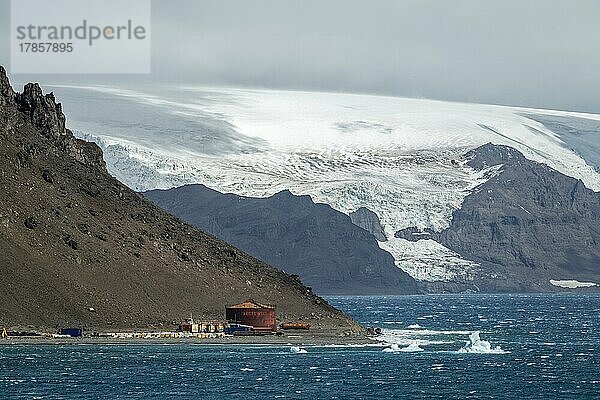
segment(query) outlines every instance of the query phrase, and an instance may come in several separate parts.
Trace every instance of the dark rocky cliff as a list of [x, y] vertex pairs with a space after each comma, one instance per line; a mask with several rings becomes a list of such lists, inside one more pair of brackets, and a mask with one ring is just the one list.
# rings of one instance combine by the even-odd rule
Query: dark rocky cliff
[[454, 212], [450, 227], [440, 232], [420, 232], [413, 227], [397, 232], [396, 236], [411, 240], [418, 240], [424, 237], [432, 238], [468, 259], [480, 263], [482, 267], [478, 274], [477, 283], [482, 290], [495, 291], [541, 291], [560, 290], [550, 284], [550, 280], [571, 280], [600, 282], [600, 194], [586, 188], [581, 181], [564, 175], [543, 164], [526, 159], [518, 150], [505, 146], [487, 144], [468, 153], [466, 157], [470, 166], [480, 170], [493, 166], [501, 165], [500, 169], [485, 183], [474, 190], [465, 200], [460, 209]]
[[147, 198], [186, 221], [213, 234], [264, 261], [290, 273], [299, 275], [304, 283], [320, 294], [396, 294], [416, 293], [416, 283], [409, 275], [396, 267], [392, 256], [379, 247], [373, 235], [352, 223], [349, 217], [324, 204], [315, 204], [309, 196], [296, 196], [285, 190], [268, 198], [251, 198], [217, 192], [202, 185], [191, 185], [168, 190], [155, 190], [144, 193]]
[[17, 327], [31, 326], [49, 330], [61, 326], [80, 325], [87, 329], [124, 329], [154, 327], [171, 327], [172, 321], [180, 321], [192, 312], [196, 318], [223, 319], [225, 305], [250, 298], [277, 305], [280, 319], [305, 319], [318, 328], [360, 332], [359, 326], [300, 284], [296, 278], [273, 268], [226, 243], [187, 224], [167, 213], [107, 174], [100, 149], [94, 144], [76, 139], [66, 127], [65, 116], [51, 93], [44, 95], [38, 84], [27, 84], [22, 93], [15, 93], [8, 82], [4, 68], [0, 67], [0, 240], [0, 325]]
[[355, 211], [350, 213], [349, 216], [352, 222], [353, 223], [369, 232], [379, 241], [387, 241], [384, 231], [380, 223], [379, 218], [376, 213], [372, 211], [365, 207], [361, 207]]

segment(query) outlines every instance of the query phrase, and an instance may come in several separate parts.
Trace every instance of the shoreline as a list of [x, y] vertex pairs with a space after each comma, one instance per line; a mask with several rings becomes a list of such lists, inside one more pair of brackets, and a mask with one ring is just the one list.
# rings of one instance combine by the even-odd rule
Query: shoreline
[[274, 335], [260, 336], [232, 336], [217, 338], [197, 338], [193, 337], [169, 338], [138, 338], [88, 337], [61, 338], [43, 337], [11, 337], [0, 340], [0, 346], [7, 345], [34, 345], [38, 344], [45, 345], [93, 344], [106, 345], [129, 345], [152, 344], [156, 345], [167, 344], [224, 345], [302, 345], [310, 346], [333, 345], [363, 345], [380, 343], [374, 337], [364, 336], [342, 336], [329, 334], [309, 333], [295, 333], [288, 335], [278, 336]]

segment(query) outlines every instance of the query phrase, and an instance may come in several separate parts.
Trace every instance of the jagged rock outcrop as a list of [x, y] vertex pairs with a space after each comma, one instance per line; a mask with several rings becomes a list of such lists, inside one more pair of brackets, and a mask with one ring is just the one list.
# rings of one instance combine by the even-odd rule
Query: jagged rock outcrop
[[5, 106], [9, 105], [14, 103], [15, 93], [10, 83], [5, 70], [3, 66], [0, 66], [0, 105]]
[[362, 328], [317, 296], [291, 276], [271, 267], [226, 243], [187, 224], [167, 213], [122, 184], [107, 173], [100, 150], [96, 145], [75, 139], [66, 126], [61, 107], [51, 95], [44, 95], [37, 84], [28, 84], [22, 94], [15, 93], [10, 86], [4, 68], [0, 67], [0, 262], [0, 325], [11, 327], [34, 327], [53, 330], [61, 326], [82, 326], [86, 329], [124, 329], [154, 327], [171, 328], [173, 321], [180, 321], [192, 312], [199, 319], [224, 319], [224, 305], [252, 298], [277, 305], [279, 319], [307, 320], [318, 329], [328, 329], [341, 334], [345, 331], [361, 332]]
[[41, 87], [36, 83], [27, 83], [22, 93], [16, 93], [15, 102], [19, 111], [28, 116], [32, 123], [38, 128], [41, 133], [54, 138], [67, 134], [65, 126], [65, 117], [62, 111], [62, 107], [60, 103], [57, 104], [53, 93], [43, 94]]
[[424, 235], [437, 241], [468, 259], [480, 263], [482, 267], [478, 274], [477, 283], [482, 290], [495, 291], [536, 291], [565, 290], [550, 284], [550, 280], [574, 280], [600, 283], [600, 193], [587, 189], [581, 181], [562, 174], [545, 165], [526, 159], [519, 151], [507, 146], [487, 144], [469, 152], [466, 156], [468, 165], [479, 170], [494, 166], [502, 167], [467, 197], [459, 210], [454, 211], [450, 227], [438, 233], [430, 231], [424, 232], [411, 228], [397, 232], [396, 236], [416, 241]]
[[[1, 103], [3, 107], [15, 106], [18, 111], [18, 117], [26, 120], [28, 124], [35, 126], [37, 131], [49, 139], [55, 146], [51, 151], [67, 153], [79, 161], [88, 164], [94, 165], [104, 169], [105, 165], [101, 150], [95, 143], [85, 142], [74, 137], [71, 131], [66, 128], [66, 118], [62, 110], [61, 104], [56, 102], [55, 96], [51, 93], [44, 95], [38, 83], [30, 83], [26, 84], [22, 93], [15, 93], [10, 84], [5, 70], [0, 65], [0, 91], [2, 95]], [[3, 117], [8, 129], [18, 129], [22, 126], [16, 115], [6, 114]], [[37, 148], [34, 144], [28, 148], [24, 149], [22, 154], [24, 158], [35, 155]]]
[[437, 240], [439, 237], [438, 233], [431, 229], [430, 228], [420, 229], [416, 227], [409, 227], [396, 232], [395, 232], [394, 236], [398, 238], [406, 239], [406, 240], [414, 242], [425, 239], [430, 239]]
[[355, 211], [350, 213], [349, 215], [352, 222], [353, 223], [371, 233], [378, 241], [383, 242], [388, 240], [381, 225], [379, 218], [376, 213], [372, 211], [365, 207], [361, 207]]
[[299, 275], [303, 283], [314, 288], [317, 293], [328, 294], [399, 294], [416, 293], [416, 283], [410, 276], [395, 266], [393, 257], [379, 247], [373, 235], [353, 224], [348, 216], [324, 204], [315, 204], [309, 196], [296, 196], [288, 191], [283, 191], [268, 198], [252, 198], [218, 192], [201, 185], [189, 185], [169, 190], [155, 190], [143, 193], [147, 198], [186, 221], [221, 238], [258, 258], [287, 272]]

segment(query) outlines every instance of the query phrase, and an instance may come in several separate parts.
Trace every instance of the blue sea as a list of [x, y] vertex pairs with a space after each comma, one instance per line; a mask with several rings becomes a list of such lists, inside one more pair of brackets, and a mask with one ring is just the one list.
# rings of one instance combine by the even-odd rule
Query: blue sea
[[144, 344], [98, 345], [93, 344], [39, 345], [16, 344], [0, 346], [0, 398], [77, 399], [159, 398], [222, 399], [444, 399], [600, 399], [600, 295], [458, 295], [350, 297], [328, 297], [330, 302], [350, 314], [362, 324], [383, 328], [382, 342], [367, 346], [261, 346], [182, 344]]

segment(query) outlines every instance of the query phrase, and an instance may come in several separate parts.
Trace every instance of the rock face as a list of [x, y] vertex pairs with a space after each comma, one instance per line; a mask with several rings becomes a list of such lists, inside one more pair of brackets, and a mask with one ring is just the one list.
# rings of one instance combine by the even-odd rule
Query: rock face
[[191, 313], [198, 319], [224, 319], [224, 305], [252, 298], [277, 305], [279, 319], [305, 319], [315, 326], [338, 331], [362, 331], [358, 325], [300, 284], [297, 279], [271, 267], [226, 243], [187, 224], [165, 212], [107, 174], [100, 149], [94, 144], [75, 139], [65, 125], [65, 116], [52, 95], [44, 95], [37, 84], [28, 84], [22, 93], [14, 93], [3, 70], [0, 66], [0, 251], [0, 324], [15, 328], [27, 326], [53, 330], [62, 326], [82, 326], [86, 329], [125, 329], [150, 327], [171, 328], [173, 321], [180, 321]]
[[169, 190], [155, 190], [143, 193], [147, 198], [186, 221], [213, 234], [264, 261], [289, 273], [299, 275], [303, 282], [320, 294], [397, 294], [416, 293], [416, 283], [409, 275], [396, 267], [392, 256], [380, 248], [372, 235], [352, 223], [349, 217], [324, 204], [315, 204], [309, 196], [295, 196], [286, 190], [268, 198], [251, 198], [217, 192], [202, 185], [189, 185]]
[[365, 207], [361, 207], [355, 211], [350, 213], [349, 215], [352, 222], [353, 223], [371, 233], [378, 241], [383, 242], [388, 240], [381, 225], [379, 218], [376, 213], [372, 211]]
[[412, 228], [397, 232], [395, 236], [416, 241], [425, 236], [437, 241], [468, 259], [480, 263], [482, 267], [474, 283], [483, 291], [546, 291], [563, 289], [550, 284], [550, 280], [571, 280], [600, 283], [600, 194], [586, 188], [582, 182], [562, 174], [545, 165], [528, 160], [518, 151], [510, 147], [487, 144], [469, 152], [466, 156], [469, 165], [480, 170], [494, 166], [502, 166], [487, 181], [466, 198], [461, 208], [454, 212], [450, 227], [438, 233], [430, 231], [422, 232]]
[[28, 117], [41, 133], [50, 137], [57, 138], [67, 134], [65, 123], [65, 117], [62, 111], [62, 107], [60, 103], [56, 103], [53, 93], [44, 95], [40, 86], [36, 83], [27, 83], [22, 93], [16, 94], [16, 103], [19, 111], [28, 116]]
[[415, 242], [416, 241], [424, 239], [436, 239], [440, 236], [433, 230], [429, 228], [421, 229], [414, 227], [409, 227], [396, 232], [395, 231], [394, 237], [400, 238]]

